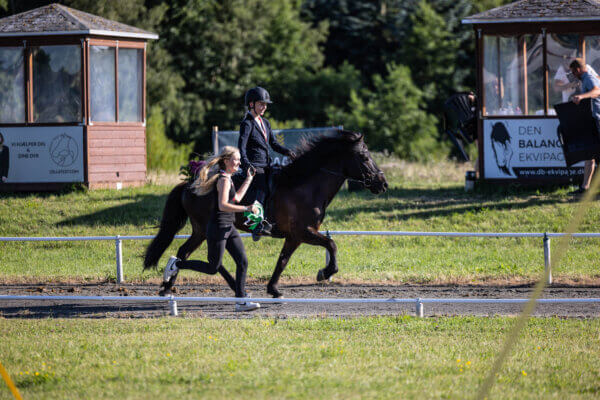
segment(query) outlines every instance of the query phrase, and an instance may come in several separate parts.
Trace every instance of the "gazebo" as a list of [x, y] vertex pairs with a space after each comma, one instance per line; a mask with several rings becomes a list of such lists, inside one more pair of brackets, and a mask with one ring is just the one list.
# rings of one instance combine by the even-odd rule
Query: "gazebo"
[[600, 2], [592, 0], [522, 0], [465, 18], [462, 22], [473, 26], [476, 38], [478, 111], [477, 120], [479, 160], [478, 168], [480, 178], [488, 181], [529, 183], [556, 182], [567, 182], [580, 179], [583, 172], [583, 162], [567, 169], [557, 132], [558, 120], [552, 105], [568, 101], [574, 92], [577, 81], [570, 72], [568, 66], [575, 57], [581, 57], [594, 69], [600, 73]]
[[82, 182], [92, 188], [117, 188], [144, 184], [146, 176], [145, 114], [146, 40], [159, 38], [156, 34], [57, 4], [50, 5], [0, 19], [0, 132], [8, 160], [6, 177], [0, 180], [0, 190], [56, 190], [67, 183]]

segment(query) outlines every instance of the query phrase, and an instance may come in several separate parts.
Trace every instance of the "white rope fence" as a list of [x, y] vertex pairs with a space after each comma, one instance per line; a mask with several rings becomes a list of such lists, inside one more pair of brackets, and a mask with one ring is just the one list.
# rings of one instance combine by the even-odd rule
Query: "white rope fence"
[[[400, 231], [320, 231], [329, 237], [332, 235], [363, 236], [401, 236], [424, 237], [468, 237], [491, 238], [543, 238], [545, 275], [547, 284], [552, 284], [550, 237], [561, 237], [567, 235], [566, 233], [551, 233], [547, 232], [543, 233], [535, 232], [530, 233], [506, 232], [422, 232]], [[25, 242], [48, 241], [115, 241], [116, 273], [117, 283], [124, 283], [122, 248], [124, 240], [150, 240], [156, 237], [151, 235], [137, 236], [125, 236], [117, 235], [115, 236], [90, 236], [68, 237], [0, 237], [0, 242]], [[600, 238], [600, 233], [575, 233], [571, 235], [574, 238]], [[174, 239], [187, 239], [192, 235], [176, 235]], [[241, 237], [247, 237], [252, 236], [248, 233], [242, 233]], [[327, 252], [326, 257], [327, 264], [329, 259], [329, 255]]]
[[[286, 298], [282, 299], [270, 298], [251, 298], [252, 301], [263, 303], [306, 303], [337, 304], [360, 303], [415, 304], [415, 316], [424, 317], [424, 304], [520, 304], [527, 303], [530, 299], [514, 298], [484, 299], [470, 298], [472, 299], [454, 298], [367, 298], [366, 299], [346, 298], [335, 299], [331, 298]], [[185, 297], [167, 296], [163, 297], [155, 296], [64, 296], [58, 295], [54, 296], [42, 295], [0, 295], [0, 300], [22, 301], [26, 300], [43, 301], [88, 301], [119, 302], [123, 303], [132, 302], [169, 302], [170, 315], [178, 316], [178, 307], [177, 302], [229, 303], [239, 302], [241, 298], [231, 297]], [[579, 303], [600, 303], [600, 298], [555, 298], [551, 299], [538, 299], [536, 304]]]

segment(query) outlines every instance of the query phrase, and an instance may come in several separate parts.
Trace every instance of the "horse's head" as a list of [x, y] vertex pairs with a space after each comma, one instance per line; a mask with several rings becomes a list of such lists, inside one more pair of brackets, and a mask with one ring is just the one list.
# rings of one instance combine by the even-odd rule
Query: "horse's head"
[[344, 132], [345, 137], [349, 141], [351, 150], [348, 157], [343, 157], [343, 173], [347, 178], [361, 182], [374, 194], [379, 194], [386, 191], [388, 186], [384, 173], [381, 171], [373, 160], [367, 147], [363, 139], [363, 134], [352, 132]]

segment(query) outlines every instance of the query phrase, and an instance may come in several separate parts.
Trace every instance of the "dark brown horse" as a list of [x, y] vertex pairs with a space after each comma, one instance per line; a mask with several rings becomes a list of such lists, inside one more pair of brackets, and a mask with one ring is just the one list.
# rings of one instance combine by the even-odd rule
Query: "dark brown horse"
[[[282, 297], [277, 287], [278, 281], [290, 258], [301, 243], [305, 243], [324, 247], [330, 254], [329, 264], [317, 274], [318, 282], [327, 279], [338, 271], [336, 255], [337, 249], [334, 241], [318, 232], [324, 218], [326, 209], [347, 178], [362, 182], [373, 194], [383, 193], [388, 187], [384, 174], [373, 161], [361, 134], [343, 131], [337, 135], [332, 137], [324, 136], [305, 143], [296, 151], [297, 155], [293, 161], [283, 168], [278, 178], [272, 200], [273, 215], [270, 219], [276, 223], [272, 237], [284, 238], [285, 241], [272, 276], [267, 287], [267, 292], [274, 297]], [[144, 268], [155, 266], [177, 232], [182, 229], [189, 217], [193, 231], [191, 236], [178, 250], [177, 257], [183, 260], [187, 259], [191, 254], [206, 238], [206, 227], [215, 197], [211, 195], [199, 196], [193, 193], [188, 183], [182, 183], [175, 187], [168, 196], [158, 234], [146, 250]], [[234, 290], [235, 279], [221, 266], [219, 271]], [[238, 212], [235, 224], [239, 230], [249, 231], [244, 225], [242, 216]], [[176, 277], [164, 285], [160, 293], [164, 295], [170, 293]]]

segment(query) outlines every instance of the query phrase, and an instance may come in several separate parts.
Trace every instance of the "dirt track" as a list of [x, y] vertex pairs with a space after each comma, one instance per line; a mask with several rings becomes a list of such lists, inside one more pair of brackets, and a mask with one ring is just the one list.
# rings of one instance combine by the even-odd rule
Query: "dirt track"
[[[44, 318], [51, 317], [74, 318], [102, 318], [106, 317], [135, 318], [158, 317], [168, 315], [169, 309], [167, 303], [138, 303], [126, 301], [126, 296], [153, 296], [157, 294], [158, 286], [153, 284], [126, 284], [103, 283], [97, 284], [8, 284], [0, 286], [0, 295], [36, 295], [125, 296], [123, 303], [92, 301], [0, 301], [0, 316], [7, 318]], [[416, 285], [357, 285], [330, 283], [320, 284], [280, 285], [287, 298], [507, 298], [528, 298], [533, 290], [530, 285], [511, 286], [474, 286], [464, 285], [438, 286]], [[261, 309], [251, 313], [234, 313], [232, 303], [187, 303], [179, 301], [178, 306], [180, 315], [186, 317], [243, 318], [255, 316], [277, 318], [300, 317], [348, 317], [368, 315], [415, 315], [415, 304], [277, 304], [263, 303]], [[517, 315], [521, 310], [522, 304], [424, 304], [424, 316], [476, 315], [480, 316], [503, 315]], [[600, 303], [578, 303], [574, 304], [543, 304], [537, 306], [534, 315], [539, 316], [583, 317], [600, 317]], [[600, 287], [555, 286], [546, 289], [541, 298], [600, 298]], [[176, 296], [223, 297], [232, 296], [232, 292], [223, 285], [207, 284], [183, 284], [178, 286]], [[267, 297], [264, 285], [248, 285], [251, 297]]]

